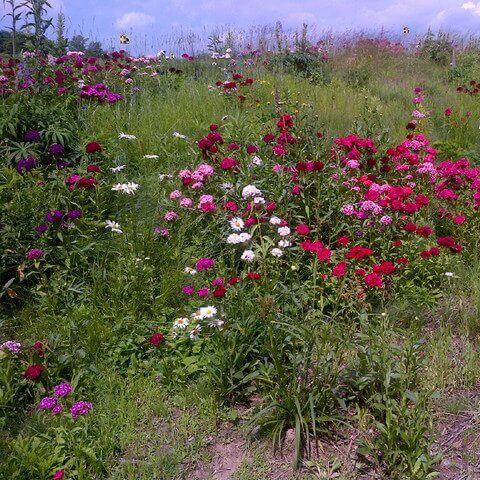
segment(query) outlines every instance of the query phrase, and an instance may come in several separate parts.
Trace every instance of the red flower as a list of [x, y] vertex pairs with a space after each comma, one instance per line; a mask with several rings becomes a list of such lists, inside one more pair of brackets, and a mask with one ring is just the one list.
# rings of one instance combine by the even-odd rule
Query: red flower
[[341, 262], [334, 266], [332, 270], [332, 275], [335, 277], [339, 278], [344, 277], [347, 271], [347, 262]]
[[99, 143], [94, 141], [87, 144], [85, 148], [87, 154], [91, 154], [102, 151], [102, 147]]
[[418, 227], [417, 232], [419, 235], [426, 238], [430, 236], [433, 232], [432, 228], [431, 228], [428, 226], [421, 226], [423, 227]]
[[341, 246], [347, 246], [350, 242], [350, 241], [349, 237], [346, 236], [342, 236], [337, 239], [336, 243]]
[[304, 236], [309, 235], [310, 232], [310, 228], [305, 224], [299, 224], [295, 229], [298, 234]]
[[374, 265], [374, 272], [383, 275], [389, 275], [395, 272], [395, 265], [390, 261], [383, 261], [382, 263]]
[[225, 296], [227, 290], [226, 289], [224, 286], [218, 286], [213, 292], [213, 296], [217, 298], [221, 298]]
[[332, 253], [331, 250], [325, 247], [317, 251], [317, 259], [321, 262], [329, 262], [331, 258]]
[[367, 286], [367, 287], [372, 288], [382, 288], [383, 286], [382, 278], [380, 274], [374, 272], [365, 276], [364, 279]]
[[210, 126], [210, 130], [213, 131], [214, 131], [218, 130], [219, 126], [216, 124], [211, 124]]
[[44, 366], [37, 364], [33, 364], [28, 366], [23, 375], [25, 378], [34, 381], [38, 380], [44, 370]]
[[157, 347], [165, 341], [165, 338], [163, 334], [161, 333], [156, 333], [152, 334], [149, 340], [149, 343], [152, 345]]
[[248, 278], [254, 280], [260, 279], [261, 277], [262, 276], [258, 273], [252, 272], [248, 272], [247, 275]]
[[404, 226], [403, 228], [406, 232], [413, 233], [417, 231], [417, 226], [415, 223], [411, 222], [407, 222]]
[[236, 283], [240, 282], [240, 278], [235, 276], [233, 277], [231, 277], [227, 282], [227, 284], [231, 286], [232, 285], [236, 284]]
[[347, 252], [346, 257], [348, 259], [355, 259], [360, 260], [365, 258], [373, 254], [373, 250], [370, 249], [359, 245], [355, 245]]
[[234, 168], [238, 166], [239, 164], [240, 163], [236, 160], [230, 157], [227, 157], [221, 160], [220, 167], [224, 170], [229, 170]]
[[88, 165], [87, 168], [87, 172], [90, 173], [101, 173], [102, 171], [100, 167], [96, 165]]

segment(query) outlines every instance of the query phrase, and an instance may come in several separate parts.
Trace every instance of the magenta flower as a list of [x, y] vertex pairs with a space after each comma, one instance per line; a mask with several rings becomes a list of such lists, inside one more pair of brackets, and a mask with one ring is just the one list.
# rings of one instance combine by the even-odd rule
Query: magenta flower
[[54, 397], [46, 397], [42, 398], [38, 406], [38, 410], [49, 410], [57, 406], [57, 399]]
[[199, 272], [204, 270], [208, 270], [214, 266], [216, 262], [212, 259], [208, 258], [203, 257], [205, 258], [200, 258], [196, 263], [196, 270]]
[[36, 248], [29, 250], [26, 255], [26, 259], [31, 260], [36, 260], [42, 258], [45, 252], [44, 251], [44, 250]]
[[69, 395], [72, 391], [73, 389], [70, 383], [63, 383], [56, 386], [55, 385], [53, 389], [54, 391], [54, 395], [57, 397], [65, 397]]
[[70, 409], [70, 413], [71, 413], [73, 419], [75, 419], [79, 416], [83, 416], [88, 414], [94, 406], [91, 403], [83, 401], [79, 401], [79, 402], [74, 403]]

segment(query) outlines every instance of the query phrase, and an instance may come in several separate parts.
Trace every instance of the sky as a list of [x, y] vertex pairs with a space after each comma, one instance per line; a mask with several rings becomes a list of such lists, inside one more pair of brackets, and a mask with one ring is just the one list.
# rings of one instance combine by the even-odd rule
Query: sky
[[409, 27], [412, 33], [421, 33], [430, 27], [434, 29], [444, 29], [452, 32], [475, 33], [480, 31], [480, 1], [450, 0], [307, 0], [303, 1], [283, 0], [50, 0], [55, 13], [61, 10], [67, 17], [68, 32], [70, 36], [76, 33], [102, 40], [106, 44], [117, 45], [119, 33], [125, 33], [138, 42], [143, 42], [147, 50], [182, 32], [192, 31], [204, 36], [219, 27], [231, 27], [235, 29], [242, 29], [253, 26], [272, 25], [279, 20], [287, 28], [295, 28], [306, 22], [318, 31], [344, 32], [351, 30], [379, 30], [383, 28], [390, 32], [400, 34], [404, 25]]

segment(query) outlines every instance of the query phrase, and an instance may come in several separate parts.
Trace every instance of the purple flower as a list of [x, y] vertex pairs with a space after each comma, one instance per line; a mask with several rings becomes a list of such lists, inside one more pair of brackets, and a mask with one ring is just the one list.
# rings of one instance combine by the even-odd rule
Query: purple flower
[[83, 216], [83, 215], [82, 211], [78, 209], [73, 209], [75, 210], [72, 210], [66, 214], [66, 217], [73, 220], [73, 219], [77, 219]]
[[0, 350], [7, 350], [15, 354], [20, 352], [21, 350], [21, 344], [17, 342], [10, 340], [9, 340], [0, 345]]
[[43, 398], [42, 398], [38, 406], [38, 410], [48, 410], [54, 408], [57, 404], [57, 399], [53, 397], [45, 397]]
[[35, 142], [40, 142], [41, 138], [40, 132], [36, 130], [32, 129], [30, 130], [29, 130], [25, 133], [24, 138], [26, 142], [30, 142], [34, 143]]
[[19, 174], [22, 174], [28, 172], [34, 168], [36, 167], [36, 160], [32, 157], [27, 157], [27, 158], [19, 160], [17, 163], [17, 170]]
[[50, 223], [55, 223], [60, 222], [63, 218], [63, 214], [61, 211], [57, 210], [51, 210], [53, 211], [49, 211], [45, 216], [45, 220]]
[[49, 228], [47, 224], [41, 224], [35, 227], [35, 231], [40, 235], [46, 232], [48, 229]]
[[58, 143], [53, 143], [49, 148], [48, 152], [52, 155], [56, 156], [60, 156], [64, 154], [65, 153], [65, 149], [64, 146]]
[[55, 406], [54, 406], [51, 411], [52, 415], [56, 415], [62, 412], [63, 410], [63, 406], [59, 404]]
[[35, 248], [28, 251], [26, 255], [26, 259], [31, 260], [36, 260], [40, 258], [45, 254], [44, 250]]
[[54, 391], [54, 395], [57, 397], [63, 397], [67, 396], [71, 393], [73, 389], [70, 383], [63, 383], [56, 386], [55, 385], [53, 389]]
[[70, 409], [70, 413], [71, 413], [73, 419], [75, 419], [79, 416], [82, 415], [86, 415], [90, 412], [93, 407], [91, 403], [83, 401], [79, 401], [79, 402], [74, 403]]

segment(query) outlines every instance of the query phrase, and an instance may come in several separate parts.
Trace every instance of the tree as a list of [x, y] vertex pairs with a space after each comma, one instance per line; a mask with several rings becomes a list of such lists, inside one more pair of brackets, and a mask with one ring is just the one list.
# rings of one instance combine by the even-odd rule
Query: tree
[[70, 39], [68, 47], [72, 51], [84, 51], [87, 49], [87, 45], [88, 39], [85, 37], [81, 35], [75, 35]]
[[11, 21], [11, 27], [6, 27], [10, 30], [11, 36], [11, 46], [12, 56], [15, 56], [17, 47], [18, 28], [17, 27], [18, 23], [21, 19], [22, 15], [21, 8], [23, 4], [18, 3], [17, 0], [3, 0], [4, 6], [9, 8], [9, 12], [4, 15], [4, 17], [10, 17]]
[[24, 28], [33, 28], [33, 48], [37, 50], [43, 50], [46, 42], [46, 38], [45, 36], [46, 32], [53, 24], [52, 18], [46, 18], [48, 11], [51, 7], [50, 3], [46, 0], [26, 0], [23, 5], [27, 8], [26, 17], [32, 20], [24, 25]]

